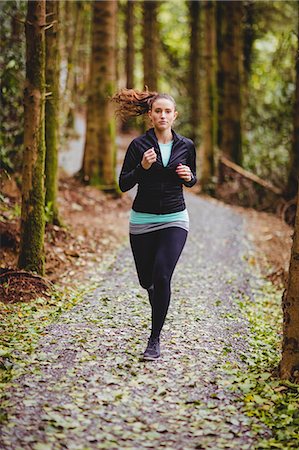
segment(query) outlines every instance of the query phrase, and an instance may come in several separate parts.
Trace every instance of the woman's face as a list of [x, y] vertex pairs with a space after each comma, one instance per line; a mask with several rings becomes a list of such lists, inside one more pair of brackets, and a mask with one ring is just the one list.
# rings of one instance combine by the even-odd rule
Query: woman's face
[[168, 99], [161, 98], [156, 100], [153, 104], [151, 109], [148, 113], [153, 125], [155, 129], [159, 131], [163, 131], [171, 129], [173, 123], [177, 116], [177, 112], [174, 105], [172, 101]]

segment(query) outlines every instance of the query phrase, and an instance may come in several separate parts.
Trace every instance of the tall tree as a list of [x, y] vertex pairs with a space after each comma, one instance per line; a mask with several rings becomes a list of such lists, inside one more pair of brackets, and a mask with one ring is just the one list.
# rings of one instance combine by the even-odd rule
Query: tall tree
[[213, 1], [209, 0], [203, 2], [203, 44], [202, 67], [202, 122], [201, 120], [202, 128], [201, 161], [201, 183], [204, 190], [210, 188], [214, 171], [214, 150], [216, 135], [216, 56], [215, 51], [216, 47], [215, 22], [215, 6]]
[[113, 1], [93, 1], [93, 10], [92, 49], [91, 55], [89, 91], [87, 105], [87, 129], [82, 172], [86, 182], [97, 185], [104, 190], [114, 191], [117, 185], [115, 172], [116, 160], [115, 133], [115, 120], [112, 105], [109, 99], [115, 93], [116, 75], [116, 61], [115, 57], [116, 43], [115, 35], [116, 27], [117, 2]]
[[285, 191], [285, 195], [287, 198], [291, 198], [295, 197], [297, 190], [298, 186], [299, 166], [299, 1], [297, 1], [297, 12], [298, 16], [297, 25], [297, 52], [295, 65], [295, 69], [296, 73], [294, 106], [293, 119], [293, 135], [291, 151], [290, 157], [289, 172], [287, 184]]
[[130, 89], [134, 88], [134, 63], [135, 59], [134, 36], [134, 21], [135, 23], [134, 16], [134, 1], [128, 1], [126, 7], [126, 36], [127, 40], [126, 45], [126, 56], [125, 60], [126, 72], [126, 88]]
[[158, 28], [157, 15], [159, 4], [160, 3], [156, 1], [147, 0], [143, 2], [143, 56], [144, 78], [144, 85], [148, 86], [150, 91], [157, 91], [158, 87], [158, 59], [159, 61], [158, 52]]
[[244, 1], [244, 15], [242, 35], [243, 37], [243, 64], [241, 64], [242, 82], [242, 95], [243, 107], [244, 109], [248, 106], [249, 90], [248, 86], [251, 73], [251, 69], [253, 56], [253, 48], [254, 42], [257, 37], [256, 26], [255, 21], [256, 23], [256, 3], [251, 1]]
[[29, 1], [25, 26], [26, 44], [26, 76], [24, 94], [24, 148], [22, 182], [21, 234], [20, 250], [18, 263], [20, 268], [35, 272], [44, 275], [44, 229], [45, 225], [44, 208], [45, 197], [44, 192], [45, 135], [44, 119], [45, 111], [45, 33], [46, 5], [45, 0]]
[[57, 201], [57, 188], [58, 158], [58, 133], [59, 101], [59, 65], [60, 61], [59, 54], [59, 36], [58, 32], [59, 26], [59, 2], [54, 0], [46, 0], [46, 11], [48, 20], [52, 21], [52, 26], [46, 32], [46, 86], [48, 94], [45, 107], [45, 127], [46, 149], [45, 174], [45, 204], [48, 209], [50, 223], [59, 224]]
[[284, 293], [282, 302], [283, 314], [283, 333], [282, 356], [280, 364], [280, 374], [281, 378], [290, 380], [298, 384], [299, 384], [299, 193], [298, 191], [297, 204], [297, 209], [293, 242], [290, 261], [288, 285]]
[[83, 4], [82, 0], [70, 1], [65, 0], [65, 5], [65, 34], [66, 56], [67, 61], [66, 72], [66, 78], [63, 95], [62, 96], [63, 101], [61, 103], [61, 112], [63, 124], [68, 127], [73, 127], [74, 119], [74, 112], [75, 104], [74, 106], [75, 92], [75, 71], [77, 62], [76, 59], [78, 52], [78, 47], [82, 32], [85, 26], [83, 12]]
[[217, 76], [219, 103], [218, 112], [218, 145], [220, 149], [228, 158], [241, 165], [242, 160], [241, 137], [241, 80], [240, 73], [242, 50], [241, 28], [243, 12], [243, 8], [242, 1], [221, 1], [217, 3], [217, 34], [218, 72]]
[[190, 70], [188, 83], [190, 100], [190, 122], [192, 130], [191, 133], [191, 137], [194, 141], [196, 146], [199, 145], [200, 135], [200, 41], [201, 43], [200, 34], [200, 18], [201, 2], [198, 0], [194, 1], [188, 1], [191, 33], [190, 40], [190, 60], [189, 64]]

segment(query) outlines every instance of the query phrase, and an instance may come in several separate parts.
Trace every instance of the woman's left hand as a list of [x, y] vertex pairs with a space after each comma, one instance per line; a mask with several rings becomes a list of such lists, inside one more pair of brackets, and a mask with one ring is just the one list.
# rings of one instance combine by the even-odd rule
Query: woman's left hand
[[177, 167], [176, 170], [177, 175], [185, 181], [187, 182], [191, 181], [192, 177], [192, 174], [190, 169], [189, 166], [185, 165], [184, 165], [180, 163]]

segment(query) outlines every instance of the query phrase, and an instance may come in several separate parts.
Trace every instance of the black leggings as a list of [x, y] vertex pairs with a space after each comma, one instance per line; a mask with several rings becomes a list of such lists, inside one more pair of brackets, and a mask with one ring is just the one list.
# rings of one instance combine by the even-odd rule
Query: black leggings
[[165, 320], [170, 301], [171, 290], [170, 285], [172, 275], [186, 241], [187, 235], [187, 231], [178, 227], [170, 227], [163, 229], [138, 235], [130, 234], [130, 241], [139, 280], [142, 287], [147, 289], [152, 310], [152, 328], [151, 337], [159, 337], [162, 328]]

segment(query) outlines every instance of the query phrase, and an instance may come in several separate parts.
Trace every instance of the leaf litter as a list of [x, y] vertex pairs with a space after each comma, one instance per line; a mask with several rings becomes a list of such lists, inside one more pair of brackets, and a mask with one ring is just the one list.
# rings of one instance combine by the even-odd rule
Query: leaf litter
[[[249, 405], [263, 404], [261, 392], [255, 392], [262, 379], [266, 385], [271, 374], [259, 374], [256, 379], [250, 375], [250, 363], [254, 368], [257, 363], [250, 348], [253, 337], [254, 307], [250, 315], [246, 306], [254, 304], [265, 283], [254, 274], [244, 258], [251, 250], [244, 232], [243, 218], [229, 208], [192, 196], [188, 196], [192, 232], [173, 278], [173, 297], [161, 338], [162, 357], [151, 364], [139, 359], [148, 338], [150, 323], [150, 308], [144, 291], [139, 288], [128, 244], [120, 250], [114, 263], [105, 272], [95, 269], [91, 279], [96, 279], [96, 288], [85, 293], [83, 300], [74, 299], [62, 313], [55, 310], [56, 320], [50, 326], [32, 329], [36, 336], [31, 345], [21, 347], [18, 362], [9, 386], [3, 397], [1, 449], [17, 448], [40, 450], [67, 448], [74, 449], [166, 448], [170, 449], [235, 449], [274, 448], [258, 446], [274, 440], [270, 422], [263, 421], [261, 416], [250, 411]], [[284, 391], [278, 391], [279, 385], [277, 381], [275, 395], [283, 395]], [[259, 285], [257, 292], [253, 292], [252, 284]], [[266, 345], [262, 357], [270, 349]]]

